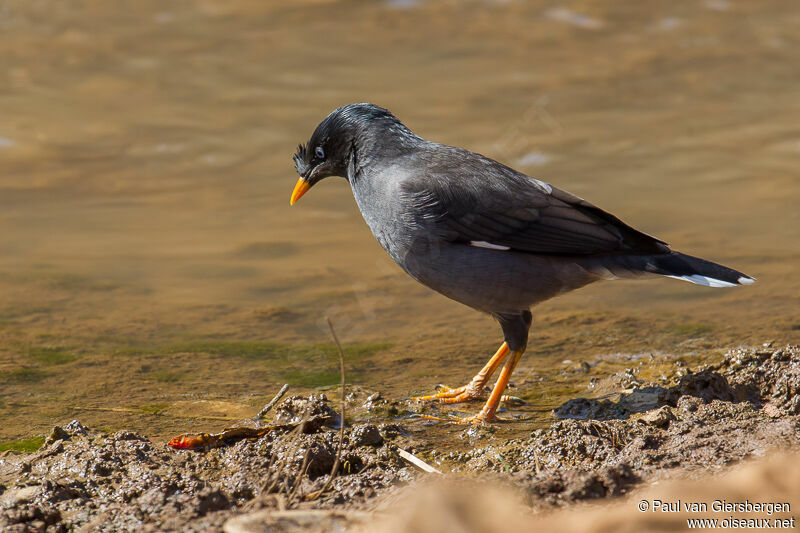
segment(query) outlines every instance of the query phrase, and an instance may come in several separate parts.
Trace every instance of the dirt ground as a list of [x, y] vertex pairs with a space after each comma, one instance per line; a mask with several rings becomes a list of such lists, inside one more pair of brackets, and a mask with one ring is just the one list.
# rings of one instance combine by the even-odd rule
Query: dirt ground
[[[556, 419], [549, 427], [510, 439], [490, 427], [458, 427], [463, 447], [440, 451], [435, 441], [425, 439], [427, 425], [447, 423], [423, 420], [407, 413], [408, 405], [382, 398], [380, 392], [348, 388], [345, 419], [373, 414], [374, 423], [346, 423], [342, 433], [338, 393], [286, 397], [269, 414], [271, 429], [260, 439], [231, 440], [199, 451], [177, 450], [133, 432], [102, 433], [75, 421], [55, 429], [37, 453], [0, 456], [0, 526], [5, 531], [82, 531], [101, 530], [250, 532], [356, 530], [433, 531], [446, 520], [458, 531], [493, 531], [496, 525], [488, 518], [506, 512], [505, 530], [522, 530], [546, 520], [560, 520], [557, 509], [572, 509], [570, 530], [582, 530], [574, 514], [612, 517], [578, 502], [609, 502], [609, 508], [624, 512], [618, 496], [657, 488], [680, 495], [681, 482], [693, 487], [709, 486], [706, 480], [747, 459], [800, 450], [800, 346], [768, 346], [731, 350], [720, 363], [690, 370], [677, 362], [672, 374], [659, 383], [644, 382], [623, 372], [596, 384], [596, 391], [618, 391], [594, 398], [570, 400], [553, 412]], [[399, 449], [410, 452], [445, 474], [426, 473], [400, 456]], [[739, 489], [751, 498], [760, 496], [756, 484], [750, 492], [740, 483]], [[774, 472], [784, 468], [771, 463], [758, 472]], [[339, 452], [338, 475], [330, 479]], [[436, 507], [421, 517], [420, 510]]]
[[[0, 530], [278, 531], [343, 529], [441, 531], [497, 530], [485, 518], [500, 516], [505, 531], [532, 528], [547, 516], [595, 521], [584, 506], [635, 508], [635, 492], [674, 483], [703, 483], [779, 447], [797, 454], [797, 348], [779, 348], [800, 343], [799, 209], [800, 3], [782, 0], [449, 2], [390, 0], [376, 2], [139, 0], [130, 2], [0, 2], [4, 83], [0, 96]], [[505, 423], [474, 429], [413, 416], [475, 413], [479, 405], [421, 406], [400, 399], [428, 392], [436, 382], [461, 386], [500, 344], [500, 330], [490, 318], [433, 293], [403, 273], [373, 238], [343, 180], [329, 180], [291, 209], [287, 199], [297, 178], [290, 155], [332, 108], [365, 99], [388, 107], [423, 138], [474, 150], [588, 200], [680, 250], [734, 267], [760, 280], [742, 290], [709, 290], [674, 280], [596, 284], [537, 306], [530, 342], [510, 390], [528, 405], [507, 407]], [[177, 433], [216, 432], [257, 412], [286, 381], [291, 390], [264, 422], [278, 424], [259, 440], [236, 440], [202, 451], [174, 450], [166, 442]], [[331, 318], [344, 345], [348, 381], [341, 468], [331, 479], [340, 439], [339, 365], [325, 318]], [[445, 474], [425, 473], [398, 454], [411, 452]], [[728, 346], [757, 346], [727, 354]]]

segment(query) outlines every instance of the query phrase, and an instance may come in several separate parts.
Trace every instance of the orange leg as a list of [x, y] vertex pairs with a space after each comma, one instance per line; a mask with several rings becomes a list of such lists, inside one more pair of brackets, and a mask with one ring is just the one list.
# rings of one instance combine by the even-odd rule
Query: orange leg
[[418, 401], [438, 401], [441, 403], [451, 404], [464, 402], [479, 398], [486, 384], [496, 370], [509, 352], [508, 345], [504, 342], [478, 374], [476, 374], [469, 384], [458, 388], [452, 388], [444, 387], [439, 393], [413, 398]]
[[463, 419], [461, 422], [477, 424], [494, 421], [498, 420], [495, 414], [511, 376], [524, 350], [519, 351], [512, 351], [504, 366], [489, 398], [480, 412], [476, 415]]

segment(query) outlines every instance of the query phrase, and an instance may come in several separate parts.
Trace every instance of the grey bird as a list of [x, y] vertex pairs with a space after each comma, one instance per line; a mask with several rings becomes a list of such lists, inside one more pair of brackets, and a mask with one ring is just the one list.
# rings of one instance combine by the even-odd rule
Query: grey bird
[[337, 108], [318, 125], [307, 144], [299, 146], [293, 160], [300, 177], [289, 200], [292, 205], [323, 177], [338, 176], [348, 180], [357, 204], [370, 230], [393, 260], [418, 282], [456, 301], [495, 317], [503, 330], [504, 343], [468, 385], [418, 399], [455, 403], [479, 398], [495, 370], [506, 360], [493, 390], [480, 412], [464, 421], [475, 423], [494, 421], [499, 402], [516, 365], [525, 350], [532, 321], [531, 306], [599, 280], [661, 275], [712, 287], [729, 287], [754, 283], [754, 279], [730, 268], [671, 250], [665, 242], [630, 227], [615, 216], [571, 194], [486, 157], [464, 149], [431, 142], [416, 135], [386, 109], [367, 103], [358, 103]]

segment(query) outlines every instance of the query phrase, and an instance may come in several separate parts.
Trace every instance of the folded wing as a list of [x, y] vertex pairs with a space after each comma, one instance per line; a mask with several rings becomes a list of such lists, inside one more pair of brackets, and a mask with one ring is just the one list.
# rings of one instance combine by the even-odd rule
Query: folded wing
[[552, 255], [588, 255], [620, 252], [648, 254], [669, 253], [666, 243], [630, 227], [616, 217], [577, 197], [515, 171], [492, 160], [465, 151], [461, 155], [459, 168], [441, 168], [433, 164], [421, 175], [403, 183], [402, 193], [410, 203], [417, 222], [431, 228], [442, 240], [529, 253]]

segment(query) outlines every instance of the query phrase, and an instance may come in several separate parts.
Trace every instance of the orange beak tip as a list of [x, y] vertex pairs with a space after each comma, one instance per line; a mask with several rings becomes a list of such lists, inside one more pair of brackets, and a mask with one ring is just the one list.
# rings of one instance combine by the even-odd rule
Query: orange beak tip
[[295, 204], [308, 190], [310, 187], [310, 183], [303, 178], [299, 178], [294, 188], [290, 198], [290, 206]]

